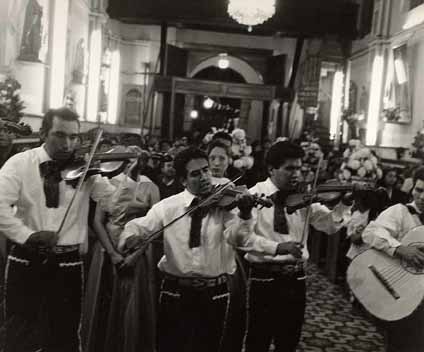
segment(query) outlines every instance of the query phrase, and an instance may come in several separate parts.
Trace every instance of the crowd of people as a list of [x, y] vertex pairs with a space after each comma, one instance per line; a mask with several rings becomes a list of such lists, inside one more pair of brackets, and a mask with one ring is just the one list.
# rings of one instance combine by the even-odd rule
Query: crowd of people
[[[0, 151], [4, 163], [0, 170], [0, 232], [7, 241], [4, 247], [4, 351], [124, 351], [230, 351], [267, 352], [273, 342], [276, 351], [295, 351], [301, 335], [306, 303], [306, 274], [308, 253], [308, 237], [319, 231], [331, 235], [345, 228], [351, 244], [347, 257], [352, 258], [371, 247], [417, 266], [424, 266], [424, 254], [416, 247], [412, 248], [402, 245], [402, 239], [411, 228], [421, 224], [421, 214], [424, 210], [424, 170], [419, 167], [404, 176], [397, 168], [382, 169], [377, 156], [369, 151], [323, 152], [316, 141], [290, 141], [284, 138], [249, 144], [243, 130], [217, 131], [202, 139], [190, 140], [189, 134], [175, 141], [135, 138], [102, 138], [96, 152], [112, 154], [125, 151], [126, 168], [108, 178], [96, 171], [77, 183], [67, 181], [71, 163], [81, 144], [79, 118], [72, 110], [63, 108], [48, 111], [43, 118], [40, 134], [43, 145], [11, 156], [7, 129], [0, 124]], [[387, 351], [423, 351], [420, 332], [424, 325], [422, 311], [420, 316], [388, 326]], [[339, 192], [327, 202], [317, 202], [312, 193], [315, 184], [331, 181], [350, 186], [349, 192]], [[295, 192], [302, 192], [301, 201], [293, 201]], [[401, 339], [406, 330], [411, 339]], [[223, 205], [223, 197], [231, 200]]]

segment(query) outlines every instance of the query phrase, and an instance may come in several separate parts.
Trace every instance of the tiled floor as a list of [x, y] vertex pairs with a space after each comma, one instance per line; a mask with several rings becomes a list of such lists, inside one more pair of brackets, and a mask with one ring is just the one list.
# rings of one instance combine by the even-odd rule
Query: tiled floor
[[305, 321], [300, 344], [298, 348], [298, 352], [383, 352], [383, 337], [374, 325], [357, 309], [353, 309], [351, 304], [344, 294], [340, 287], [329, 282], [325, 276], [314, 266], [310, 266], [308, 273], [308, 286], [307, 303]]

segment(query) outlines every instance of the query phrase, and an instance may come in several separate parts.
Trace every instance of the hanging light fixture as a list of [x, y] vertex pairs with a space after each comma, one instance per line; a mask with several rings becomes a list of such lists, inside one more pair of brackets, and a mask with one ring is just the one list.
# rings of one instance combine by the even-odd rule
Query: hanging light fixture
[[261, 24], [270, 18], [275, 14], [275, 0], [229, 0], [227, 11], [230, 16], [235, 20], [241, 24], [248, 26], [248, 31], [251, 32], [253, 26]]
[[228, 55], [225, 53], [221, 53], [220, 55], [219, 53], [218, 66], [221, 69], [227, 69], [229, 66], [229, 62]]
[[197, 119], [199, 115], [198, 111], [193, 109], [192, 111], [191, 109], [190, 116], [192, 119]]
[[203, 107], [206, 109], [211, 109], [213, 106], [214, 102], [211, 98], [207, 97], [203, 102]]

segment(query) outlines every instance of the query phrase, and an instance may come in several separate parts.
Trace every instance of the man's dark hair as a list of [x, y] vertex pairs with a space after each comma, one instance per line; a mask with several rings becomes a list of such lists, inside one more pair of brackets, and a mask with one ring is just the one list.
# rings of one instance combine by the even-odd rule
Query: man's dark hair
[[229, 141], [232, 145], [233, 140], [231, 135], [223, 131], [219, 131], [213, 135], [212, 140], [216, 140], [223, 139]]
[[45, 134], [47, 135], [53, 125], [53, 120], [55, 116], [61, 119], [68, 121], [77, 121], [79, 128], [80, 126], [79, 115], [74, 111], [68, 108], [64, 107], [63, 108], [55, 109], [49, 109], [45, 114], [43, 118], [42, 123], [40, 130]]
[[303, 158], [304, 154], [304, 150], [298, 145], [288, 141], [282, 141], [276, 143], [272, 145], [268, 152], [266, 156], [266, 162], [267, 166], [277, 169], [280, 168], [282, 164], [284, 164], [287, 159], [294, 159]]
[[417, 181], [418, 180], [424, 181], [424, 166], [420, 166], [415, 170], [413, 178], [414, 188]]
[[207, 155], [209, 156], [213, 149], [218, 147], [224, 149], [229, 158], [231, 158], [232, 157], [231, 150], [227, 145], [220, 140], [213, 140], [208, 144]]
[[174, 160], [174, 169], [175, 167], [177, 177], [185, 179], [187, 175], [187, 171], [186, 167], [188, 163], [192, 160], [199, 159], [204, 159], [208, 162], [208, 158], [205, 152], [195, 147], [190, 147], [183, 150], [177, 154]]

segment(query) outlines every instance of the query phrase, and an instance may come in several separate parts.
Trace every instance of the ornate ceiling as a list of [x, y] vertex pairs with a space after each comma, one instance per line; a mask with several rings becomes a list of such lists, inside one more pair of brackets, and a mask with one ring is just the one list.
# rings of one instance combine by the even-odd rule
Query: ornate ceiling
[[[354, 39], [357, 35], [356, 22], [357, 24], [358, 5], [352, 0], [276, 0], [276, 15], [262, 25], [255, 26], [250, 34], [255, 35], [273, 35], [297, 37], [319, 37], [332, 35], [346, 39]], [[108, 11], [111, 17], [127, 23], [152, 24], [166, 23], [171, 26], [182, 28], [249, 34], [246, 27], [239, 24], [229, 17], [227, 10], [228, 0], [109, 0], [109, 7]]]

